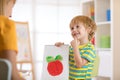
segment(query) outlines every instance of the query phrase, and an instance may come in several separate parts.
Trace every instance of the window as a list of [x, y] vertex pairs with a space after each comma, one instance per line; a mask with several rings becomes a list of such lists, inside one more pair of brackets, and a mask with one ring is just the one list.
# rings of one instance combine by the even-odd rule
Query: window
[[[40, 80], [40, 76], [42, 71], [42, 64], [44, 53], [44, 45], [54, 45], [55, 42], [61, 41], [67, 44], [69, 44], [72, 38], [71, 35], [69, 28], [69, 25], [70, 21], [74, 16], [82, 14], [81, 13], [81, 8], [80, 1], [78, 0], [44, 0], [25, 0], [25, 3], [24, 0], [17, 0], [17, 2], [14, 8], [13, 13], [13, 19], [17, 21], [28, 21], [29, 23], [30, 29], [31, 41], [32, 45], [32, 49], [33, 57], [35, 62], [36, 76], [37, 80]], [[33, 2], [34, 1], [36, 2]]]

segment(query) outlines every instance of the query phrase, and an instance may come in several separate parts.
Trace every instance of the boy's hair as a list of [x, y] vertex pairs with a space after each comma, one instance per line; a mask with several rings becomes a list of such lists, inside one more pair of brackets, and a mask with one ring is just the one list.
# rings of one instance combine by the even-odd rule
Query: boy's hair
[[71, 27], [77, 24], [82, 23], [83, 23], [83, 24], [87, 30], [87, 28], [90, 28], [91, 30], [89, 33], [88, 38], [90, 42], [93, 37], [94, 37], [95, 33], [95, 32], [97, 28], [96, 24], [93, 20], [86, 16], [80, 15], [81, 16], [77, 16], [72, 19], [70, 23], [70, 27]]
[[0, 15], [5, 15], [5, 8], [7, 4], [11, 1], [13, 1], [14, 5], [16, 1], [17, 0], [0, 0]]

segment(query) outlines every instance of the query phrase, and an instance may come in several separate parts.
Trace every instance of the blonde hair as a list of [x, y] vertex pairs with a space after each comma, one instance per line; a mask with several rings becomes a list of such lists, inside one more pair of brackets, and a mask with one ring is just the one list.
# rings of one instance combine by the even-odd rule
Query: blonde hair
[[96, 23], [90, 18], [86, 16], [80, 15], [82, 16], [77, 16], [72, 19], [70, 23], [70, 27], [71, 27], [77, 24], [82, 23], [83, 23], [83, 24], [86, 29], [89, 28], [90, 28], [90, 31], [88, 36], [88, 40], [91, 41], [92, 37], [93, 38], [95, 34], [95, 32], [97, 29]]
[[17, 0], [0, 0], [0, 15], [5, 15], [5, 8], [7, 4], [11, 1], [13, 1], [14, 5], [16, 1]]

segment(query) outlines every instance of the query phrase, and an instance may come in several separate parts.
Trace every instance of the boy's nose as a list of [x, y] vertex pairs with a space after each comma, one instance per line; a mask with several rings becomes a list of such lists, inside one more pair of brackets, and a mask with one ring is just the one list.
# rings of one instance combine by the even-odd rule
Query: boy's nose
[[73, 31], [76, 31], [77, 29], [78, 28], [74, 28]]

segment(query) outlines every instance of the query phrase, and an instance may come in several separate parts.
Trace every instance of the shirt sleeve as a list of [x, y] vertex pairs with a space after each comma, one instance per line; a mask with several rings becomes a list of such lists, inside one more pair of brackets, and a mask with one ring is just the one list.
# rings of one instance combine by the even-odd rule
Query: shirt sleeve
[[16, 50], [14, 51], [18, 52], [17, 43], [16, 30], [16, 29], [14, 21], [11, 20], [7, 18], [8, 19], [4, 19], [4, 18], [3, 16], [1, 20], [0, 18], [0, 51], [5, 50]]
[[83, 49], [83, 53], [81, 57], [89, 61], [89, 62], [93, 62], [96, 56], [95, 51], [95, 50], [89, 47], [90, 48], [86, 48], [84, 51]]

